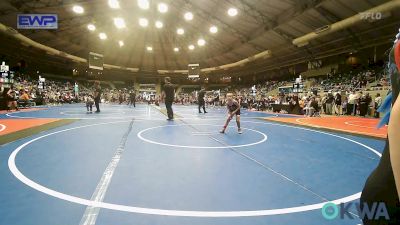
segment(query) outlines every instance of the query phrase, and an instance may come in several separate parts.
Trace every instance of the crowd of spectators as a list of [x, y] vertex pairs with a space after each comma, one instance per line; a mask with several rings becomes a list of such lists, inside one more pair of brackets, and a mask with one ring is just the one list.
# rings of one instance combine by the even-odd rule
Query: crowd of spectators
[[55, 81], [46, 81], [45, 87], [39, 89], [38, 81], [28, 78], [21, 79], [23, 78], [16, 78], [14, 84], [7, 88], [4, 88], [2, 97], [11, 103], [7, 104], [9, 111], [12, 107], [18, 109], [17, 106], [28, 107], [36, 105], [53, 104], [71, 103], [76, 101], [74, 90], [74, 85], [69, 82]]
[[358, 90], [364, 90], [368, 87], [366, 86], [374, 84], [373, 87], [377, 87], [388, 86], [389, 84], [386, 79], [383, 71], [376, 72], [373, 70], [367, 70], [365, 71], [361, 71], [357, 73], [350, 71], [346, 73], [328, 74], [319, 78], [315, 78], [309, 79], [311, 83], [311, 87], [320, 91], [339, 90], [339, 91]]
[[[29, 77], [19, 77], [15, 79], [14, 84], [4, 89], [2, 95], [3, 98], [6, 102], [6, 106], [8, 110], [14, 109], [18, 111], [20, 107], [29, 107], [37, 105], [53, 105], [68, 104], [84, 102], [89, 98], [94, 98], [95, 89], [93, 84], [87, 81], [81, 81], [77, 82], [73, 81], [64, 81], [47, 79], [42, 86], [38, 84], [38, 79], [32, 79]], [[133, 98], [133, 88], [129, 89], [128, 88], [114, 89], [106, 85], [102, 85], [102, 102], [109, 103], [126, 104]], [[135, 92], [135, 101], [152, 103], [156, 102], [155, 96], [139, 94], [137, 96]]]
[[[229, 92], [234, 94], [244, 108], [257, 111], [277, 111], [283, 113], [289, 113], [302, 114], [308, 116], [320, 116], [321, 114], [332, 115], [355, 115], [364, 117], [369, 115], [376, 117], [380, 116], [376, 110], [382, 103], [382, 98], [380, 93], [376, 93], [374, 97], [365, 91], [376, 90], [390, 91], [390, 85], [382, 72], [377, 73], [373, 71], [368, 70], [355, 73], [352, 72], [332, 75], [323, 76], [323, 78], [316, 79], [316, 78], [304, 80], [310, 84], [298, 93], [284, 93], [270, 94], [269, 92], [282, 86], [286, 86], [294, 83], [294, 81], [273, 81], [262, 84], [258, 84], [252, 87], [228, 88], [221, 90], [220, 99], [220, 105], [224, 105], [224, 94]], [[284, 105], [288, 107], [276, 107], [278, 111], [273, 106]], [[214, 104], [213, 101], [208, 100], [209, 104]], [[207, 99], [214, 99], [208, 95]], [[189, 98], [195, 100], [195, 97]], [[370, 87], [367, 88], [368, 83]]]
[[[365, 92], [367, 85], [374, 83], [376, 87], [388, 87], [388, 83], [384, 77], [382, 72], [368, 71], [355, 73], [351, 72], [324, 76], [321, 78], [314, 78], [306, 80], [309, 85], [300, 93], [280, 93], [270, 94], [271, 91], [275, 90], [279, 87], [290, 85], [295, 81], [268, 81], [248, 87], [233, 86], [215, 90], [208, 90], [205, 99], [206, 105], [221, 106], [225, 104], [225, 99], [224, 97], [226, 93], [233, 93], [240, 102], [243, 107], [250, 110], [265, 111], [274, 111], [274, 105], [289, 105], [283, 109], [280, 107], [278, 112], [302, 114], [309, 116], [317, 116], [323, 113], [330, 115], [358, 115], [363, 116], [370, 115], [370, 111], [376, 111], [375, 109], [380, 106], [382, 99], [380, 95], [372, 96]], [[9, 108], [19, 106], [46, 105], [44, 104], [56, 105], [58, 104], [84, 102], [89, 98], [93, 98], [94, 89], [93, 84], [87, 81], [76, 82], [72, 81], [46, 80], [44, 89], [39, 88], [37, 79], [23, 78], [17, 78], [15, 83], [12, 89], [6, 89], [3, 93], [3, 97], [10, 99], [11, 95], [15, 101], [10, 101]], [[150, 95], [141, 94], [134, 90], [133, 87], [120, 87], [117, 89], [103, 84], [102, 91], [102, 102], [106, 103], [127, 104], [134, 98], [136, 102], [142, 102], [159, 104], [161, 97], [154, 94]], [[197, 104], [198, 100], [196, 90], [191, 90], [187, 91], [183, 91], [176, 96], [175, 103], [184, 105]], [[380, 116], [375, 113], [375, 117]]]

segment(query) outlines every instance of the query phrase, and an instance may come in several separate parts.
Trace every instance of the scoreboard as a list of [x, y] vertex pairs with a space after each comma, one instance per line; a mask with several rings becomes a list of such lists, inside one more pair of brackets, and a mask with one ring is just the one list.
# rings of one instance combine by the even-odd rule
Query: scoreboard
[[103, 55], [98, 53], [90, 52], [89, 54], [89, 58], [88, 63], [89, 61], [89, 67], [90, 69], [103, 70]]
[[188, 77], [189, 79], [198, 78], [200, 77], [200, 69], [199, 64], [188, 64]]
[[298, 79], [297, 77], [295, 81], [293, 84], [293, 89], [292, 89], [294, 93], [299, 93], [303, 92], [304, 85], [302, 79], [301, 74]]

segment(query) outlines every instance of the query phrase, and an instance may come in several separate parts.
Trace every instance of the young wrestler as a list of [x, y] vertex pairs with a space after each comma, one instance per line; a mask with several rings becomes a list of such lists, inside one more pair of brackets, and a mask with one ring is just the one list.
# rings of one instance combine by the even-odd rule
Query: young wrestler
[[228, 111], [228, 117], [224, 126], [220, 133], [225, 133], [225, 131], [229, 123], [233, 117], [234, 116], [236, 115], [236, 121], [238, 129], [238, 133], [241, 134], [242, 132], [241, 128], [240, 127], [240, 105], [237, 101], [233, 99], [233, 95], [232, 93], [228, 93], [226, 96], [226, 103]]
[[94, 103], [94, 99], [93, 98], [91, 95], [86, 95], [84, 99], [86, 103], [87, 111], [87, 113], [92, 113], [92, 107]]

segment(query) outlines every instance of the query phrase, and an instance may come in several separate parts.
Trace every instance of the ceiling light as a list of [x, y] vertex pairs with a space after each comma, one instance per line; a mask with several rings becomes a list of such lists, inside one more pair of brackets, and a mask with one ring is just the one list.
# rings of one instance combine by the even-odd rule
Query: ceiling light
[[228, 13], [228, 15], [232, 17], [237, 15], [238, 14], [238, 10], [235, 8], [229, 8]]
[[138, 1], [138, 6], [142, 9], [146, 10], [149, 9], [150, 5], [148, 0], [138, 0], [137, 3]]
[[84, 11], [83, 7], [76, 5], [74, 6], [72, 7], [74, 8], [72, 8], [74, 12], [78, 14], [82, 14]]
[[117, 0], [108, 0], [108, 4], [110, 7], [111, 8], [116, 9], [120, 8], [119, 1]]
[[139, 21], [139, 25], [143, 27], [147, 27], [148, 25], [148, 20], [145, 18], [140, 18]]
[[158, 11], [161, 13], [166, 13], [168, 10], [168, 5], [164, 3], [159, 3], [158, 6]]
[[160, 29], [161, 28], [163, 27], [163, 23], [160, 21], [156, 21], [155, 24], [156, 27]]
[[215, 26], [211, 26], [209, 30], [211, 33], [217, 33], [218, 32], [218, 28]]
[[194, 45], [190, 45], [188, 46], [189, 50], [194, 50], [195, 48], [195, 46]]
[[146, 50], [147, 48], [147, 51], [152, 51], [154, 49], [150, 46], [147, 46]]
[[88, 24], [88, 27], [87, 25], [88, 30], [93, 31], [97, 28], [92, 24]]
[[174, 50], [175, 52], [179, 52], [179, 48], [175, 47]]
[[123, 18], [114, 18], [114, 22], [115, 26], [119, 29], [124, 28], [126, 27], [125, 22]]
[[177, 30], [177, 34], [182, 35], [184, 34], [184, 29], [182, 28], [178, 28]]
[[100, 39], [103, 40], [107, 39], [107, 35], [104, 33], [100, 33], [99, 36]]
[[199, 39], [197, 43], [199, 47], [200, 46], [204, 46], [205, 44], [206, 43], [204, 39]]
[[124, 42], [122, 41], [120, 41], [118, 42], [120, 47], [124, 46]]
[[190, 12], [186, 12], [184, 15], [185, 20], [189, 21], [193, 19], [193, 14]]

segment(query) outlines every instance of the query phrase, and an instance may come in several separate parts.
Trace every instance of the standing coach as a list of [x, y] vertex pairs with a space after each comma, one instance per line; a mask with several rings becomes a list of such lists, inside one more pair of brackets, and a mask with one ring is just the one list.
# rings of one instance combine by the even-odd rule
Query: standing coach
[[174, 91], [174, 86], [175, 85], [171, 84], [171, 78], [166, 76], [164, 80], [165, 82], [163, 90], [163, 99], [164, 97], [167, 113], [169, 122], [170, 121], [174, 119], [174, 117], [172, 107], [172, 106], [174, 99], [175, 92]]

